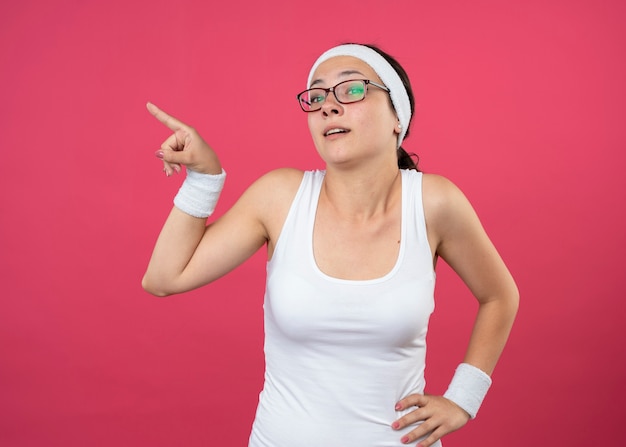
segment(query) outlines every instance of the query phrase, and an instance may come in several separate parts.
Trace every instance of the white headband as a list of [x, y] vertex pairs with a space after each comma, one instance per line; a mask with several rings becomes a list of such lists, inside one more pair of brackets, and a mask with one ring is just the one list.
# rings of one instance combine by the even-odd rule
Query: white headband
[[409, 97], [400, 77], [393, 67], [390, 65], [384, 57], [374, 50], [366, 46], [357, 44], [345, 44], [330, 49], [322, 54], [313, 65], [308, 76], [307, 88], [310, 88], [311, 83], [314, 72], [321, 63], [333, 57], [340, 56], [349, 56], [357, 58], [368, 64], [376, 73], [380, 78], [385, 86], [390, 90], [390, 97], [395, 111], [402, 127], [398, 139], [397, 147], [400, 147], [408, 129], [411, 117], [411, 110]]

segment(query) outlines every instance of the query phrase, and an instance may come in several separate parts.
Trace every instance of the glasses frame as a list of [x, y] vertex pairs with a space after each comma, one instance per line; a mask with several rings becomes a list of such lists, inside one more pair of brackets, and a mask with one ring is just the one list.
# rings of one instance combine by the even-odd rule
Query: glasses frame
[[[332, 87], [327, 88], [317, 87], [310, 88], [301, 92], [296, 96], [299, 104], [302, 110], [307, 113], [315, 112], [321, 110], [322, 107], [329, 93], [332, 92], [337, 102], [341, 104], [350, 104], [362, 101], [367, 95], [369, 84], [383, 90], [388, 93], [391, 91], [385, 86], [368, 79], [349, 79], [341, 82]], [[341, 101], [337, 96], [335, 89], [342, 84], [356, 81], [364, 81], [365, 87], [363, 98], [353, 101]], [[322, 101], [317, 109], [309, 110], [305, 109], [301, 96], [312, 90], [322, 90], [325, 92], [324, 101]]]

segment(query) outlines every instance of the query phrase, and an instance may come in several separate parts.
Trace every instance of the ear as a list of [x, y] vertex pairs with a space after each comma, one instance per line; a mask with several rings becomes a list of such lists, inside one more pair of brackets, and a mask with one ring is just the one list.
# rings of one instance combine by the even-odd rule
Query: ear
[[398, 122], [394, 129], [394, 132], [399, 135], [401, 133], [402, 129], [402, 125]]

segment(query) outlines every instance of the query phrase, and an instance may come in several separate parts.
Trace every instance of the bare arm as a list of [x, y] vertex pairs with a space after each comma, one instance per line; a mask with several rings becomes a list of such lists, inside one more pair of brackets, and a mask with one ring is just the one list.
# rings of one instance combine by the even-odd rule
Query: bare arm
[[245, 261], [266, 242], [265, 230], [254, 210], [248, 207], [249, 200], [242, 196], [239, 202], [221, 218], [206, 227], [205, 223], [206, 219], [195, 218], [186, 214], [174, 207], [166, 221], [158, 239], [142, 282], [144, 289], [157, 296], [164, 296], [188, 291], [209, 283], [220, 277]]
[[[269, 173], [257, 181], [244, 193], [234, 206], [219, 219], [207, 226], [206, 219], [193, 217], [174, 207], [166, 221], [159, 236], [142, 283], [145, 290], [157, 296], [165, 296], [194, 289], [215, 280], [242, 263], [270, 239], [270, 233], [276, 225], [276, 216], [281, 216], [286, 202], [282, 196], [297, 188], [298, 175], [286, 170]], [[197, 172], [213, 174], [220, 173], [222, 169], [216, 154], [194, 130], [149, 103], [148, 108], [153, 115], [174, 132], [161, 146], [160, 156], [164, 163], [164, 169], [168, 174], [182, 165]], [[284, 187], [287, 180], [290, 186]], [[272, 193], [280, 190], [280, 194]]]
[[[436, 256], [443, 258], [463, 280], [478, 301], [479, 308], [464, 361], [489, 374], [493, 372], [510, 332], [518, 308], [519, 296], [515, 283], [506, 266], [488, 237], [470, 203], [458, 188], [443, 177], [424, 174], [424, 206], [430, 242]], [[397, 408], [402, 409], [417, 406], [416, 410], [404, 416], [394, 423], [394, 428], [401, 428], [412, 423], [423, 421], [421, 425], [410, 433], [403, 441], [409, 443], [428, 435], [418, 446], [428, 447], [442, 437], [466, 424], [470, 416], [457, 405], [441, 396], [410, 395], [400, 401]]]
[[518, 308], [519, 294], [512, 276], [484, 230], [477, 216], [468, 200], [458, 188], [446, 179], [436, 176], [427, 176], [425, 186], [439, 191], [431, 195], [433, 199], [427, 212], [431, 213], [431, 225], [438, 242], [436, 253], [444, 259], [463, 280], [477, 300], [479, 308], [464, 361], [479, 368], [489, 374], [493, 372], [510, 332]]

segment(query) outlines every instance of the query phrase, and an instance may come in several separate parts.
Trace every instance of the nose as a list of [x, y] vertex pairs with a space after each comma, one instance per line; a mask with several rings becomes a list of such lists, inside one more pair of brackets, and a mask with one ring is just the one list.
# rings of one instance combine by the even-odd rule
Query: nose
[[335, 115], [339, 115], [343, 113], [343, 105], [338, 102], [333, 91], [328, 93], [322, 105], [321, 110], [323, 115], [326, 116]]

